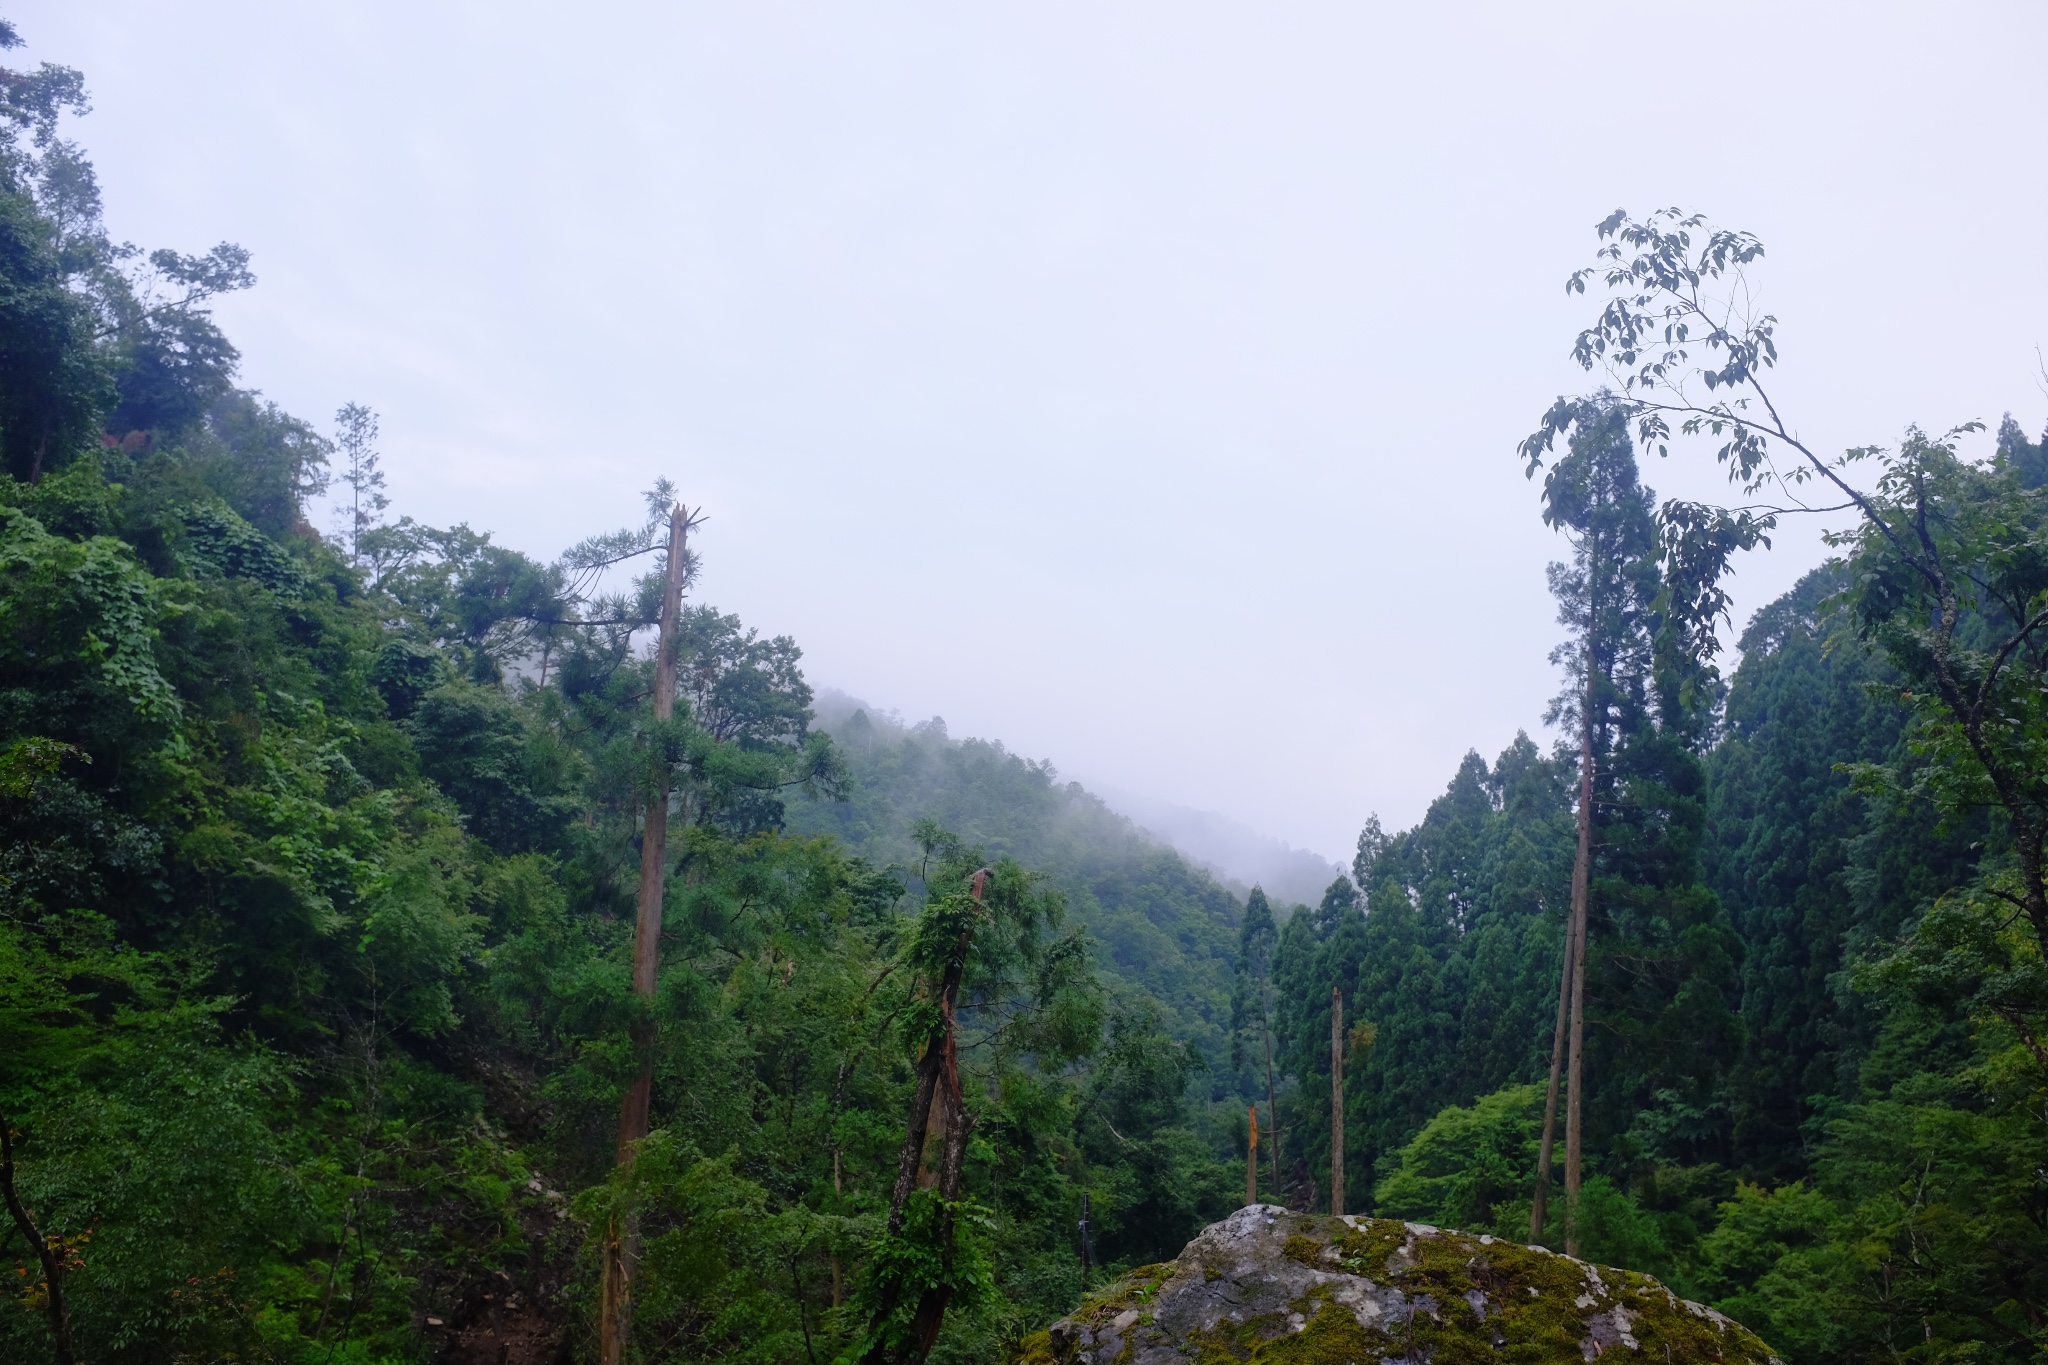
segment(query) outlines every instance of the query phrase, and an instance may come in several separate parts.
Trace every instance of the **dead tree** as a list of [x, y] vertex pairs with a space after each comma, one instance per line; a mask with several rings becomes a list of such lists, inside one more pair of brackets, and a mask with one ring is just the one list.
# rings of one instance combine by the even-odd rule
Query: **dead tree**
[[1258, 1203], [1257, 1190], [1257, 1172], [1259, 1133], [1255, 1104], [1248, 1107], [1248, 1137], [1245, 1205], [1249, 1207]]
[[[942, 1142], [935, 1188], [939, 1204], [935, 1231], [940, 1245], [943, 1269], [951, 1275], [956, 1245], [951, 1207], [959, 1201], [972, 1120], [965, 1108], [959, 1070], [957, 1004], [976, 921], [972, 914], [964, 919], [936, 983], [938, 1018], [919, 1061], [916, 1087], [903, 1142], [886, 1225], [888, 1235], [897, 1236], [903, 1232], [908, 1201], [918, 1186], [934, 1106], [941, 1106]], [[920, 1297], [912, 1323], [911, 1345], [901, 1358], [922, 1362], [936, 1341], [952, 1291], [947, 1283], [928, 1288]], [[890, 1345], [883, 1329], [901, 1304], [901, 1286], [886, 1286], [876, 1306], [874, 1341], [863, 1358], [863, 1365], [884, 1365]], [[972, 877], [969, 896], [978, 915], [990, 869], [982, 867]]]
[[[656, 991], [666, 874], [666, 848], [670, 786], [667, 758], [656, 756], [654, 785], [646, 800], [633, 954], [633, 991], [645, 1007], [632, 1026], [632, 1040], [639, 1067], [622, 1100], [615, 1157], [617, 1167], [631, 1167], [640, 1142], [649, 1134], [656, 1037], [651, 1008]], [[619, 1365], [630, 1320], [630, 1285], [638, 1249], [637, 1224], [629, 1211], [612, 1217], [605, 1230], [600, 1298], [600, 1365]], [[653, 714], [658, 729], [672, 719], [677, 675], [676, 647], [690, 517], [680, 502], [671, 511], [653, 695]]]
[[[1271, 1130], [1270, 1139], [1272, 1174], [1272, 1187], [1277, 1199], [1282, 1193], [1281, 1157], [1282, 1133], [1278, 1119], [1277, 1096], [1272, 1056], [1270, 1017], [1270, 1001], [1267, 1008], [1262, 1012], [1261, 1023], [1268, 1094], [1268, 1114]], [[1262, 994], [1270, 989], [1270, 983], [1263, 983]]]
[[1344, 1051], [1345, 1035], [1343, 1019], [1344, 1005], [1340, 986], [1332, 985], [1331, 1056], [1332, 1102], [1331, 1186], [1330, 1211], [1333, 1216], [1344, 1213], [1345, 1190], [1344, 1153]]
[[1533, 1244], [1542, 1238], [1550, 1183], [1561, 1070], [1569, 1056], [1566, 1158], [1566, 1252], [1576, 1254], [1576, 1210], [1580, 1181], [1580, 1128], [1583, 1066], [1584, 976], [1591, 855], [1594, 770], [1594, 673], [1589, 649], [1581, 722], [1582, 734], [1576, 851], [1567, 934], [1560, 970], [1560, 992], [1554, 1033], [1537, 1176], [1532, 1203], [1529, 1239]]

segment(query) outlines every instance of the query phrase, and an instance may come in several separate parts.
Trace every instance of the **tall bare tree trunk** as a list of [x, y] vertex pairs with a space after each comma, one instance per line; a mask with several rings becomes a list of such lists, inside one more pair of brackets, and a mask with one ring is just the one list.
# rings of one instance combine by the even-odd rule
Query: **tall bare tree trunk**
[[[646, 806], [633, 956], [633, 989], [637, 997], [651, 1005], [656, 990], [666, 873], [666, 842], [670, 789], [664, 761]], [[600, 1365], [619, 1365], [630, 1321], [630, 1286], [639, 1249], [637, 1222], [629, 1212], [608, 1224], [604, 1237], [600, 1311]], [[656, 658], [653, 709], [657, 724], [672, 719], [676, 681], [676, 640], [689, 520], [687, 509], [678, 503], [671, 511], [668, 555]], [[645, 1014], [633, 1024], [632, 1039], [640, 1067], [622, 1101], [615, 1160], [618, 1167], [630, 1166], [649, 1129], [656, 1040], [651, 1014]]]
[[[1566, 1255], [1577, 1256], [1577, 1219], [1581, 1181], [1585, 989], [1585, 965], [1588, 935], [1586, 897], [1583, 885], [1577, 900], [1572, 961], [1572, 1005], [1570, 1023], [1565, 1171], [1566, 1203], [1564, 1237]], [[1580, 818], [1589, 861], [1590, 835], [1590, 814]]]
[[[900, 1234], [905, 1223], [905, 1207], [917, 1186], [935, 1101], [945, 1106], [943, 1144], [936, 1187], [940, 1198], [950, 1204], [958, 1200], [971, 1121], [964, 1107], [958, 1069], [956, 1004], [971, 941], [971, 929], [963, 929], [938, 986], [941, 1025], [919, 1062], [917, 1086], [903, 1143], [886, 1226], [891, 1235]], [[909, 1359], [922, 1361], [936, 1339], [951, 1294], [949, 1290], [933, 1290], [921, 1297], [913, 1323], [914, 1343]], [[878, 1327], [896, 1312], [899, 1291], [893, 1286], [882, 1295], [874, 1321]], [[942, 1214], [940, 1229], [945, 1263], [950, 1270], [953, 1256], [953, 1231], [950, 1213]], [[886, 1358], [886, 1342], [879, 1334], [863, 1360], [863, 1365], [877, 1365]], [[981, 902], [989, 872], [985, 867], [974, 874], [969, 892], [976, 903]]]
[[[940, 1092], [946, 1126], [937, 1185], [939, 1197], [945, 1206], [939, 1215], [943, 1265], [950, 1276], [955, 1260], [955, 1230], [950, 1206], [959, 1201], [964, 1174], [964, 1159], [972, 1124], [965, 1107], [958, 1067], [957, 1028], [952, 999], [942, 1001], [945, 1030]], [[950, 1284], [928, 1289], [920, 1300], [912, 1328], [916, 1344], [914, 1359], [920, 1361], [928, 1356], [936, 1342], [952, 1292]]]
[[1564, 1235], [1566, 1255], [1577, 1256], [1577, 1219], [1581, 1176], [1585, 977], [1587, 947], [1595, 757], [1594, 739], [1596, 678], [1592, 646], [1592, 630], [1598, 619], [1589, 613], [1585, 692], [1583, 701], [1580, 799], [1577, 820], [1578, 837], [1573, 879], [1572, 928], [1570, 935], [1571, 989], [1565, 1170], [1566, 1202]]
[[30, 1212], [20, 1199], [14, 1181], [13, 1131], [6, 1115], [0, 1113], [0, 1193], [16, 1226], [37, 1257], [44, 1274], [46, 1311], [53, 1337], [55, 1365], [77, 1365], [71, 1340], [67, 1304], [64, 1291], [65, 1251], [61, 1243], [53, 1247], [34, 1222]]
[[[1577, 1003], [1583, 980], [1583, 951], [1590, 869], [1591, 819], [1593, 771], [1592, 702], [1590, 672], [1584, 709], [1577, 839], [1566, 940], [1560, 966], [1560, 990], [1554, 1034], [1538, 1169], [1531, 1214], [1529, 1242], [1540, 1242], [1547, 1213], [1561, 1072], [1568, 1051], [1573, 1058], [1572, 1089], [1567, 1131], [1575, 1135], [1579, 1107], [1577, 1051], [1584, 1013]], [[1576, 1191], [1575, 1139], [1568, 1138], [1568, 1178], [1571, 1190]]]
[[1575, 925], [1577, 916], [1568, 909], [1565, 939], [1560, 958], [1560, 984], [1549, 1067], [1538, 1167], [1533, 1192], [1528, 1238], [1531, 1244], [1540, 1243], [1546, 1218], [1556, 1123], [1567, 1044]]
[[1249, 1207], [1258, 1203], [1257, 1190], [1257, 1171], [1259, 1132], [1255, 1104], [1248, 1107], [1248, 1137], [1245, 1205]]
[[43, 467], [48, 446], [51, 422], [46, 413], [42, 423], [41, 433], [33, 460], [30, 481], [31, 486], [39, 484], [43, 471]]
[[1281, 1127], [1278, 1122], [1275, 1081], [1272, 1060], [1271, 1039], [1267, 1013], [1262, 1013], [1262, 1036], [1264, 1047], [1267, 1085], [1268, 1089], [1268, 1114], [1271, 1130], [1272, 1189], [1277, 1200], [1282, 1194], [1281, 1165]]
[[1331, 1038], [1332, 1098], [1331, 1195], [1330, 1211], [1333, 1216], [1344, 1213], [1345, 1192], [1344, 1149], [1344, 1005], [1340, 986], [1333, 984]]
[[[830, 1254], [831, 1306], [836, 1309], [843, 1304], [843, 1284], [841, 1263], [835, 1246]], [[841, 1169], [841, 1153], [836, 1148], [833, 1153], [833, 1175], [835, 1195], [843, 1192]]]

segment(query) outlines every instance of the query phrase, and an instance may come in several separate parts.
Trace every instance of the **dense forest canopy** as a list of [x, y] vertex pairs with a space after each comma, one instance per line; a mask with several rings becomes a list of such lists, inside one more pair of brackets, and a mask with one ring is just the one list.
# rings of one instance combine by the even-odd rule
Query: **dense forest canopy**
[[[1658, 1276], [1753, 1326], [1792, 1362], [2034, 1358], [2048, 1343], [2048, 883], [2048, 446], [2006, 420], [1986, 461], [1924, 434], [1812, 467], [1858, 514], [1836, 554], [1718, 651], [1730, 555], [1761, 544], [1791, 499], [1769, 456], [1803, 451], [1767, 407], [1771, 320], [1716, 321], [1685, 350], [1651, 325], [1761, 255], [1753, 240], [1668, 216], [1602, 225], [1615, 247], [1589, 280], [1615, 295], [1579, 349], [1613, 384], [1555, 407], [1524, 452], [1560, 541], [1557, 743], [1469, 754], [1413, 829], [1364, 828], [1351, 868], [1309, 905], [1236, 894], [1037, 761], [858, 709], [821, 717], [798, 648], [695, 599], [690, 515], [661, 483], [639, 521], [540, 562], [472, 529], [390, 516], [370, 407], [345, 405], [329, 434], [247, 389], [209, 303], [255, 282], [242, 248], [144, 251], [107, 235], [92, 165], [63, 133], [86, 99], [78, 73], [48, 66], [0, 73], [0, 1240], [16, 1282], [0, 1312], [8, 1361], [999, 1360], [1113, 1273], [1166, 1258], [1245, 1195], [1326, 1207], [1339, 1131], [1349, 1207], [1520, 1239], [1529, 1235], [1553, 1058], [1573, 1054], [1571, 1193], [1534, 1218], [1542, 1241]], [[1657, 500], [1638, 455], [1714, 437], [1749, 498], [1732, 509]], [[643, 1131], [620, 1138], [640, 1083]]]

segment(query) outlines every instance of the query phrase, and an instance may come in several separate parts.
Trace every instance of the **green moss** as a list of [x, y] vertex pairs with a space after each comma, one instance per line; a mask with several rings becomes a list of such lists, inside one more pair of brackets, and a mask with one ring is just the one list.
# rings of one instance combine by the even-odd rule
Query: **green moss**
[[[1279, 1312], [1194, 1333], [1181, 1345], [1197, 1365], [1363, 1365], [1396, 1356], [1441, 1365], [1576, 1365], [1595, 1318], [1621, 1309], [1626, 1316], [1602, 1331], [1619, 1326], [1637, 1343], [1626, 1359], [1649, 1364], [1769, 1365], [1770, 1352], [1752, 1333], [1703, 1317], [1646, 1274], [1597, 1268], [1524, 1245], [1448, 1232], [1413, 1233], [1399, 1221], [1300, 1217], [1281, 1248], [1286, 1258], [1325, 1271], [1341, 1268], [1405, 1298], [1406, 1311], [1382, 1298], [1391, 1311], [1364, 1324], [1334, 1296], [1335, 1282], [1318, 1283]], [[1133, 1271], [1076, 1315], [1098, 1325], [1120, 1310], [1141, 1304], [1149, 1314], [1153, 1294], [1177, 1267], [1167, 1264]], [[1030, 1355], [1028, 1342], [1018, 1365], [1057, 1365], [1049, 1355]], [[1224, 1277], [1211, 1267], [1204, 1267], [1206, 1281]]]
[[1299, 1263], [1314, 1268], [1327, 1268], [1324, 1264], [1325, 1244], [1312, 1238], [1300, 1234], [1290, 1235], [1284, 1245], [1283, 1255]]
[[1206, 1331], [1197, 1330], [1189, 1335], [1187, 1346], [1197, 1365], [1237, 1365], [1260, 1358], [1259, 1352], [1267, 1342], [1288, 1332], [1290, 1324], [1285, 1314], [1268, 1314], [1240, 1323], [1219, 1322], [1214, 1329]]
[[1309, 1319], [1304, 1329], [1274, 1338], [1252, 1357], [1260, 1365], [1358, 1365], [1379, 1359], [1388, 1354], [1390, 1342], [1386, 1333], [1361, 1326], [1349, 1311], [1326, 1301]]
[[1289, 1316], [1278, 1314], [1265, 1315], [1242, 1324], [1219, 1325], [1217, 1330], [1192, 1334], [1188, 1345], [1197, 1365], [1365, 1365], [1387, 1356], [1394, 1344], [1385, 1332], [1361, 1326], [1349, 1311], [1327, 1301], [1314, 1305], [1303, 1330], [1294, 1331]]
[[1012, 1357], [1012, 1365], [1064, 1365], [1054, 1353], [1049, 1331], [1039, 1331], [1028, 1336], [1018, 1343], [1015, 1353]]
[[[1748, 1332], [1726, 1330], [1694, 1312], [1653, 1279], [1635, 1272], [1590, 1270], [1584, 1263], [1499, 1239], [1488, 1243], [1455, 1233], [1411, 1236], [1404, 1224], [1385, 1220], [1363, 1221], [1336, 1241], [1346, 1268], [1398, 1289], [1418, 1305], [1407, 1322], [1393, 1328], [1392, 1348], [1412, 1357], [1419, 1351], [1435, 1365], [1481, 1365], [1486, 1362], [1552, 1363], [1579, 1357], [1591, 1317], [1617, 1307], [1629, 1312], [1628, 1329], [1647, 1359], [1724, 1360], [1765, 1365], [1769, 1352]], [[1466, 1297], [1475, 1291], [1483, 1297], [1477, 1310]], [[1590, 1293], [1595, 1303], [1581, 1308], [1578, 1299]], [[1297, 1312], [1312, 1306], [1305, 1300], [1296, 1304]]]
[[1149, 1314], [1149, 1306], [1156, 1291], [1179, 1267], [1175, 1261], [1136, 1267], [1086, 1297], [1081, 1305], [1070, 1315], [1071, 1319], [1098, 1329], [1127, 1308], [1137, 1307]]
[[1395, 1220], [1360, 1219], [1356, 1229], [1339, 1221], [1334, 1245], [1338, 1246], [1340, 1263], [1347, 1272], [1378, 1280], [1384, 1278], [1388, 1272], [1388, 1258], [1401, 1246], [1408, 1236], [1405, 1224]]

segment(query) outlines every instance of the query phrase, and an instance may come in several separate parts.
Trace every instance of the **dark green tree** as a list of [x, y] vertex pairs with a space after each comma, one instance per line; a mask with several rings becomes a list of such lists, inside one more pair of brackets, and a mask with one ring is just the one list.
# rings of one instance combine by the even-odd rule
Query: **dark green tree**
[[1242, 1077], [1249, 1066], [1254, 1076], [1253, 1093], [1257, 1093], [1259, 1080], [1263, 1080], [1269, 1123], [1266, 1135], [1272, 1167], [1272, 1185], [1276, 1195], [1281, 1186], [1282, 1132], [1278, 1118], [1273, 1053], [1273, 960], [1279, 937], [1266, 894], [1256, 885], [1248, 895], [1239, 938], [1238, 958], [1231, 995], [1231, 1072]]

